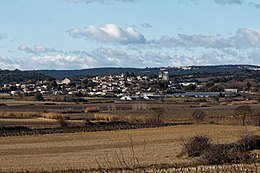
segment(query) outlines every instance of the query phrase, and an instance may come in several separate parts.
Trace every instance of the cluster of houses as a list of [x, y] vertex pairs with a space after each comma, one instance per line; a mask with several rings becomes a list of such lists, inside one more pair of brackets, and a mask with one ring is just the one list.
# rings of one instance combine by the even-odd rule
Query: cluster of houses
[[[111, 76], [99, 76], [84, 78], [76, 79], [78, 78], [66, 78], [62, 80], [40, 81], [33, 83], [5, 84], [0, 87], [0, 93], [7, 93], [12, 95], [29, 96], [35, 95], [36, 93], [40, 93], [44, 95], [71, 95], [87, 97], [117, 97], [122, 100], [145, 99], [158, 98], [166, 96], [167, 93], [169, 97], [170, 96], [178, 97], [193, 96], [200, 96], [206, 97], [215, 96], [220, 93], [211, 93], [201, 92], [196, 94], [196, 92], [183, 94], [183, 92], [172, 93], [177, 91], [184, 87], [192, 85], [196, 87], [200, 87], [196, 81], [186, 81], [175, 82], [169, 79], [169, 75], [167, 71], [161, 71], [157, 78], [153, 78], [146, 76], [138, 76], [126, 74]], [[231, 90], [228, 92], [236, 93], [238, 90]]]

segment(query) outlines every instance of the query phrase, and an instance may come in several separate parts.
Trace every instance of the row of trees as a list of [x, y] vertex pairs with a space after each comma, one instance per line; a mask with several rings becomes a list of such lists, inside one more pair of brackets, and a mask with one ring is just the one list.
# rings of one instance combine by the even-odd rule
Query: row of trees
[[[241, 119], [241, 123], [243, 126], [246, 125], [246, 119], [251, 116], [253, 116], [253, 111], [251, 107], [252, 106], [246, 105], [240, 105], [242, 106], [238, 106], [234, 111], [234, 117], [240, 118]], [[206, 115], [205, 111], [201, 110], [195, 110], [192, 115], [192, 119], [193, 119], [195, 123], [199, 123], [203, 122], [204, 118], [205, 120]], [[260, 115], [258, 115], [259, 117], [260, 120]]]

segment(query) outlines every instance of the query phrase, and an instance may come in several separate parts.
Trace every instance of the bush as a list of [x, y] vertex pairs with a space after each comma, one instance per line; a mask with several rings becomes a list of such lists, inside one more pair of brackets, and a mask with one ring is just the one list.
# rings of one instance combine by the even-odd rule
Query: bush
[[183, 144], [183, 149], [182, 153], [185, 154], [186, 154], [190, 157], [197, 157], [202, 155], [207, 149], [211, 147], [211, 139], [209, 137], [202, 135], [198, 135], [193, 137], [189, 139], [188, 140], [188, 141]]
[[238, 163], [248, 161], [250, 161], [250, 155], [249, 155], [245, 152], [243, 152], [240, 148], [233, 144], [214, 144], [205, 151], [199, 160], [201, 162], [204, 164], [219, 164], [234, 163]]
[[253, 159], [249, 152], [247, 152], [252, 150], [259, 149], [260, 149], [260, 136], [252, 135], [246, 135], [242, 137], [241, 138], [241, 139], [234, 143], [224, 144], [211, 144], [211, 139], [205, 136], [201, 135], [198, 135], [191, 138], [185, 143], [184, 142], [182, 154], [186, 154], [190, 157], [199, 157], [197, 161], [201, 164], [215, 164], [238, 163], [247, 163], [252, 161]]
[[201, 123], [204, 119], [206, 116], [206, 114], [204, 110], [195, 110], [192, 114], [192, 120], [196, 123]]
[[35, 100], [38, 101], [43, 101], [44, 99], [43, 95], [41, 94], [43, 93], [37, 92], [35, 96]]
[[68, 127], [69, 125], [69, 124], [66, 117], [60, 116], [57, 120], [57, 121], [61, 127]]
[[244, 135], [246, 136], [241, 136], [241, 138], [237, 143], [237, 144], [240, 149], [240, 150], [244, 151], [248, 151], [253, 150], [260, 149], [260, 136], [254, 135]]

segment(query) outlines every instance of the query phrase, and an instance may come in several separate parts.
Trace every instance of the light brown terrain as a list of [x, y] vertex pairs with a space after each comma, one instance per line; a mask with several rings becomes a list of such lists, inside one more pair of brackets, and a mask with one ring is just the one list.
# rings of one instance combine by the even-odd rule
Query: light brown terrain
[[[213, 138], [215, 143], [223, 143], [232, 142], [238, 139], [241, 134], [245, 132], [260, 135], [260, 128], [256, 126], [249, 126], [247, 127], [231, 125], [219, 125], [210, 124], [206, 125], [197, 125], [177, 126], [154, 128], [147, 129], [129, 130], [102, 132], [78, 133], [68, 134], [70, 133], [44, 135], [9, 137], [0, 138], [0, 171], [15, 171], [28, 170], [35, 171], [48, 170], [85, 169], [103, 167], [120, 167], [124, 160], [130, 167], [133, 163], [132, 156], [135, 156], [142, 165], [151, 164], [162, 164], [166, 163], [173, 164], [175, 163], [180, 164], [192, 162], [189, 158], [177, 157], [181, 150], [183, 139], [189, 137], [199, 134], [205, 134]], [[133, 141], [133, 146], [130, 142]]]

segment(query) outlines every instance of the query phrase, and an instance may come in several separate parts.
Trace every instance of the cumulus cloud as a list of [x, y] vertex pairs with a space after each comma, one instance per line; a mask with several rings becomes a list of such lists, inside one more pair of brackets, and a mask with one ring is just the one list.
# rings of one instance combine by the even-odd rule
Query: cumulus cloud
[[248, 28], [242, 28], [238, 30], [234, 39], [238, 47], [256, 47], [260, 48], [260, 29]]
[[104, 4], [114, 2], [134, 2], [138, 0], [66, 0], [67, 2], [76, 3], [83, 3], [87, 4], [94, 3]]
[[151, 27], [153, 26], [148, 23], [144, 23], [140, 25], [144, 28], [153, 28]]
[[242, 0], [214, 0], [215, 2], [216, 3], [221, 5], [232, 4], [242, 5]]
[[19, 59], [13, 57], [1, 56], [0, 57], [0, 69], [21, 69], [20, 63], [21, 64]]
[[248, 57], [250, 61], [250, 64], [253, 64], [260, 65], [260, 50], [253, 50], [253, 51], [249, 53]]
[[26, 45], [20, 45], [18, 48], [18, 50], [23, 51], [27, 53], [34, 53], [33, 49]]
[[24, 70], [39, 69], [80, 69], [100, 67], [148, 67], [171, 66], [200, 65], [236, 64], [249, 64], [260, 65], [259, 57], [260, 55], [260, 50], [256, 49], [253, 51], [249, 51], [244, 54], [235, 49], [214, 50], [205, 48], [192, 50], [179, 49], [157, 50], [159, 49], [132, 51], [125, 51], [118, 49], [106, 48], [102, 47], [92, 51], [78, 50], [54, 54], [32, 55], [28, 57], [21, 57], [17, 58], [0, 56], [0, 68], [3, 69], [17, 69], [16, 68]]
[[235, 35], [230, 37], [225, 38], [218, 35], [206, 35], [198, 34], [192, 35], [180, 34], [179, 33], [177, 37], [171, 36], [163, 36], [159, 39], [150, 41], [150, 45], [154, 45], [156, 47], [160, 46], [169, 48], [174, 47], [185, 47], [183, 48], [194, 47], [212, 48], [216, 49], [233, 48], [260, 48], [260, 29], [254, 28], [240, 28], [242, 29], [238, 29]]
[[35, 45], [32, 47], [28, 46], [23, 44], [23, 45], [18, 46], [18, 50], [28, 53], [35, 54], [50, 53], [59, 53], [63, 51], [59, 50], [58, 50], [54, 48], [48, 48], [43, 45]]
[[126, 29], [121, 28], [116, 25], [112, 24], [107, 24], [102, 27], [97, 27], [92, 25], [84, 27], [85, 28], [75, 28], [67, 31], [67, 33], [71, 36], [76, 38], [80, 38], [84, 37], [88, 39], [95, 40], [100, 42], [109, 43], [131, 44], [141, 43], [141, 44], [146, 42], [146, 39], [143, 34], [142, 34], [131, 27], [127, 27]]

